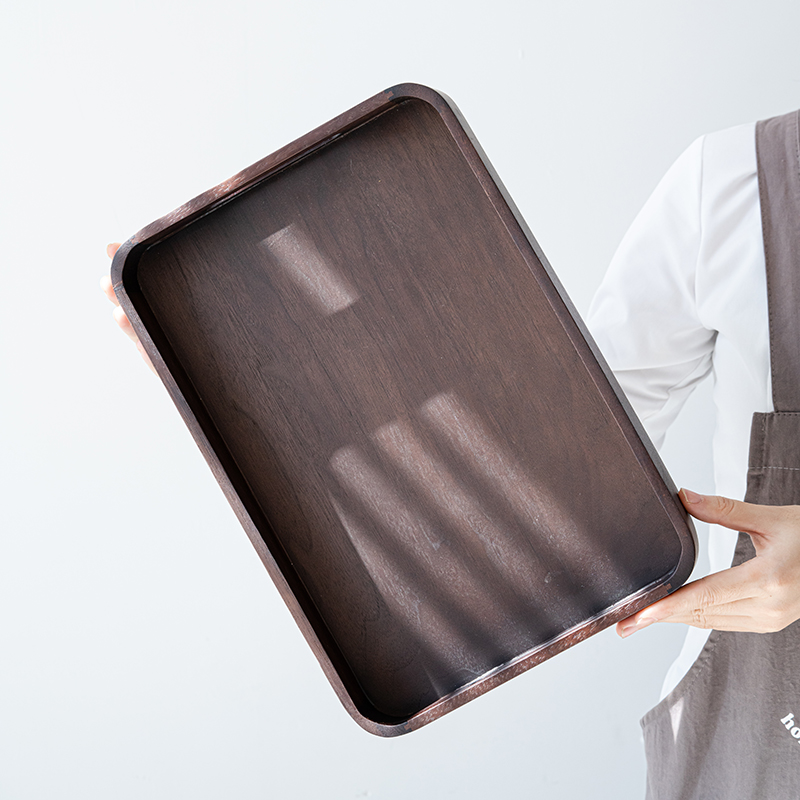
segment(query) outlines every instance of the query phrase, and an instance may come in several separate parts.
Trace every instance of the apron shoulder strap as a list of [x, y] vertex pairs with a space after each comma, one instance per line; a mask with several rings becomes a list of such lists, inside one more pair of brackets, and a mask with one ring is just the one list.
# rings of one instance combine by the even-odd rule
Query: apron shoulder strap
[[756, 147], [758, 178], [767, 278], [769, 317], [769, 328], [773, 402], [776, 411], [800, 411], [800, 110], [788, 114], [759, 122], [756, 126]]

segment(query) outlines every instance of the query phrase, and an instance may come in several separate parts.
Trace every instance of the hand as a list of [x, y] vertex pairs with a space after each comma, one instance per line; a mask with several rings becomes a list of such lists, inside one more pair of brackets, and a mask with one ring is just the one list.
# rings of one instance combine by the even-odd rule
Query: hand
[[619, 635], [625, 637], [655, 622], [678, 622], [702, 628], [731, 631], [772, 632], [780, 630], [800, 618], [800, 506], [766, 506], [746, 503], [722, 497], [701, 495], [682, 489], [679, 495], [687, 511], [698, 519], [750, 534], [757, 554], [754, 558], [738, 566], [719, 572], [685, 585], [677, 591], [619, 623], [616, 628]]
[[[109, 275], [104, 275], [101, 279], [100, 283], [102, 289], [108, 298], [115, 306], [113, 313], [114, 319], [122, 331], [127, 334], [135, 344], [142, 357], [150, 369], [155, 373], [155, 370], [149, 357], [144, 349], [124, 311], [120, 306], [115, 294]], [[120, 246], [119, 242], [107, 245], [107, 253], [110, 259], [113, 257]]]

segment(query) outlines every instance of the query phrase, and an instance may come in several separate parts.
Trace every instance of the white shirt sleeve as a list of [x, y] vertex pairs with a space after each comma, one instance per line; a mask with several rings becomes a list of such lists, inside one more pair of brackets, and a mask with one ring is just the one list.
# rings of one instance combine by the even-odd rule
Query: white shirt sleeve
[[696, 297], [696, 277], [701, 238], [701, 211], [704, 138], [692, 144], [679, 158], [663, 178], [624, 237], [592, 302], [587, 320], [588, 327], [656, 447], [662, 446], [666, 431], [695, 387], [710, 372], [716, 332], [705, 328], [698, 317]]

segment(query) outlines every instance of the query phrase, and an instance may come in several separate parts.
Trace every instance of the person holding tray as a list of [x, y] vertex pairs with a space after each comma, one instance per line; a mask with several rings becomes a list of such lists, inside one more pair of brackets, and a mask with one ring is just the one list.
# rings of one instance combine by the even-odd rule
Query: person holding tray
[[[728, 568], [737, 536], [714, 530], [710, 564], [718, 571], [681, 589], [617, 625], [623, 638], [655, 622], [681, 622], [692, 626], [681, 655], [667, 677], [664, 700], [643, 719], [648, 759], [648, 797], [796, 798], [800, 773], [800, 691], [793, 680], [793, 666], [800, 646], [800, 507], [785, 504], [800, 502], [800, 331], [796, 331], [792, 255], [800, 252], [800, 232], [792, 221], [800, 218], [800, 172], [796, 113], [758, 126], [745, 126], [697, 140], [669, 171], [625, 237], [596, 296], [589, 317], [590, 328], [630, 400], [657, 446], [693, 388], [713, 370], [716, 382], [717, 423], [714, 444], [718, 498], [681, 490], [681, 501], [695, 518], [749, 534], [739, 538], [734, 567]], [[115, 319], [151, 365], [117, 300], [108, 277], [102, 287], [115, 307]], [[751, 441], [747, 503], [728, 498], [743, 496], [748, 437]], [[754, 142], [759, 139], [758, 165]], [[108, 246], [112, 257], [119, 245]]]
[[[623, 638], [654, 622], [682, 622], [691, 626], [681, 654], [667, 675], [661, 702], [642, 719], [648, 762], [648, 798], [796, 798], [800, 790], [800, 689], [795, 676], [800, 659], [800, 509], [800, 481], [800, 202], [799, 111], [784, 116], [708, 135], [694, 142], [669, 170], [625, 236], [593, 301], [587, 324], [657, 447], [696, 384], [713, 372], [716, 421], [713, 443], [716, 487], [725, 497], [706, 497], [682, 489], [681, 499], [692, 516], [748, 535], [711, 528], [710, 548], [711, 575], [688, 585], [617, 625]], [[727, 498], [746, 495], [747, 504]]]

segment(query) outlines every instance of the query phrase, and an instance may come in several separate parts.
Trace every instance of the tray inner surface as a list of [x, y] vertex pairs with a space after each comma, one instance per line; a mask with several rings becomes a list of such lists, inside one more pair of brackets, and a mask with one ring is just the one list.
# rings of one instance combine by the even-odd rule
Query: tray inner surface
[[401, 103], [143, 252], [136, 277], [152, 318], [186, 374], [270, 526], [264, 540], [285, 551], [286, 576], [302, 604], [314, 606], [373, 708], [391, 718], [405, 718], [671, 572], [682, 549], [671, 522], [538, 283], [548, 279], [527, 265], [437, 112], [423, 101]]

